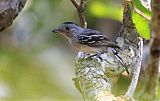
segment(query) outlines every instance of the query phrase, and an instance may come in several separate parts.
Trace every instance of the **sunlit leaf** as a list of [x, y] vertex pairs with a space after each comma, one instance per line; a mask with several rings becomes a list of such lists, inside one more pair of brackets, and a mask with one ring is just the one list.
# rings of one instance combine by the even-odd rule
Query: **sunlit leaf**
[[143, 6], [140, 1], [141, 0], [133, 0], [134, 3], [137, 8], [147, 16], [151, 16], [151, 11]]
[[149, 22], [141, 16], [138, 14], [134, 12], [133, 13], [132, 18], [134, 23], [135, 23], [136, 28], [141, 37], [145, 38], [146, 39], [150, 39], [150, 31]]

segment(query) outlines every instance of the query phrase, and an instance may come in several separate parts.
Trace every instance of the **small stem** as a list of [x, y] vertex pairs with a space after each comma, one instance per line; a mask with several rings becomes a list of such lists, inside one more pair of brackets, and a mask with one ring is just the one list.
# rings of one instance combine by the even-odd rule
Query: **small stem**
[[87, 23], [85, 18], [84, 13], [86, 2], [86, 0], [81, 0], [79, 4], [76, 0], [71, 0], [71, 1], [76, 8], [78, 12], [80, 20], [80, 23], [83, 28], [87, 28]]
[[71, 0], [71, 1], [76, 8], [80, 7], [79, 6], [78, 2], [75, 0]]
[[132, 80], [127, 92], [126, 92], [125, 96], [129, 98], [131, 98], [135, 90], [137, 85], [140, 72], [141, 68], [142, 56], [143, 46], [143, 42], [142, 38], [138, 38], [140, 39], [138, 53], [136, 63], [138, 64], [135, 66], [135, 70], [133, 72]]

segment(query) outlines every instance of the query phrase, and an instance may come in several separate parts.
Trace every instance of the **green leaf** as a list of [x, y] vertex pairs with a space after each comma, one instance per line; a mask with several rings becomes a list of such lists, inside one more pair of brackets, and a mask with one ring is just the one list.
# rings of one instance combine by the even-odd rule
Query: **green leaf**
[[134, 3], [137, 8], [147, 16], [151, 17], [149, 16], [151, 16], [151, 11], [146, 8], [141, 4], [140, 0], [133, 0]]
[[137, 30], [137, 31], [141, 37], [145, 38], [146, 39], [150, 39], [151, 35], [150, 36], [150, 31], [149, 22], [141, 16], [138, 14], [134, 12], [133, 13], [132, 18]]

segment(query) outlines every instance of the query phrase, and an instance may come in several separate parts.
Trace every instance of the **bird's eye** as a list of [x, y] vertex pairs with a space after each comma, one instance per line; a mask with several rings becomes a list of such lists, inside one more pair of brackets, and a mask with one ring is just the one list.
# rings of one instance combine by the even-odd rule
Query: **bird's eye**
[[69, 27], [65, 27], [65, 30], [69, 31], [71, 29]]

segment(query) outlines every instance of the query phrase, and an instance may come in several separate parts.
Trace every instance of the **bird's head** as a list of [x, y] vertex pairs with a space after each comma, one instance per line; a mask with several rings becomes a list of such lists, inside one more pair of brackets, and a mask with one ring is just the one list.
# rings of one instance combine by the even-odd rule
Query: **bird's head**
[[79, 31], [83, 29], [83, 28], [80, 27], [76, 24], [72, 22], [65, 22], [63, 23], [52, 31], [53, 32], [59, 33], [65, 36], [66, 37], [72, 37], [73, 35], [74, 34], [75, 34]]

